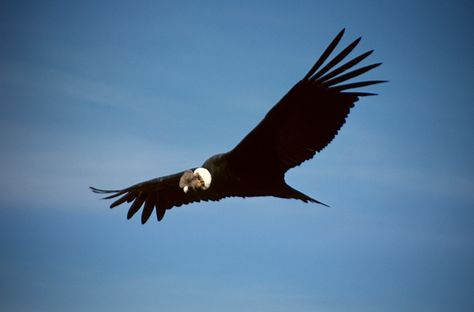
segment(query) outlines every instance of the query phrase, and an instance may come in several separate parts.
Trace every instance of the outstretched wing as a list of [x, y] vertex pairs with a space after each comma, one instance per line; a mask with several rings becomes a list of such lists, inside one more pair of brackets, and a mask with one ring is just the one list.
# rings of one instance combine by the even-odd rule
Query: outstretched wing
[[210, 200], [217, 201], [224, 197], [210, 190], [205, 192], [189, 190], [186, 195], [179, 186], [180, 179], [184, 172], [182, 172], [142, 182], [121, 190], [104, 190], [90, 187], [93, 192], [101, 194], [110, 194], [103, 199], [116, 199], [110, 206], [111, 209], [125, 202], [132, 203], [127, 214], [127, 218], [129, 219], [144, 206], [141, 217], [142, 224], [146, 223], [155, 208], [158, 221], [163, 219], [166, 210], [193, 202], [206, 201]]
[[370, 55], [373, 50], [364, 53], [336, 67], [357, 45], [361, 38], [357, 39], [339, 53], [323, 67], [322, 66], [334, 50], [344, 34], [344, 28], [333, 40], [303, 79], [298, 83], [269, 111], [265, 117], [233, 150], [229, 152], [229, 156], [235, 165], [245, 165], [251, 163], [256, 167], [261, 168], [272, 167], [273, 171], [279, 169], [283, 173], [292, 168], [311, 158], [329, 144], [336, 135], [345, 122], [350, 110], [359, 97], [373, 95], [372, 93], [349, 91], [353, 89], [379, 83], [386, 81], [374, 80], [341, 84], [366, 72], [380, 65], [381, 63], [374, 64], [354, 69], [352, 68]]

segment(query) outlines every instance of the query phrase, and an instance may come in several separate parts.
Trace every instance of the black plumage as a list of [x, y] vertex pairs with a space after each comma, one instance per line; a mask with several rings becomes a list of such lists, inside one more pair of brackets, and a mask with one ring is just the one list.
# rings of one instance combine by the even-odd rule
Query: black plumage
[[203, 188], [202, 180], [198, 175], [196, 182], [199, 186], [188, 191], [183, 191], [181, 178], [187, 171], [146, 181], [121, 190], [103, 190], [90, 187], [95, 193], [108, 194], [107, 199], [118, 198], [109, 206], [112, 208], [124, 203], [132, 203], [126, 218], [130, 218], [143, 207], [141, 220], [144, 224], [155, 209], [158, 222], [162, 219], [167, 209], [199, 201], [217, 201], [226, 197], [274, 196], [324, 204], [288, 186], [284, 179], [286, 171], [310, 159], [328, 145], [334, 138], [343, 125], [351, 109], [359, 98], [375, 94], [350, 90], [383, 82], [379, 80], [345, 83], [350, 79], [357, 77], [380, 65], [379, 63], [353, 69], [353, 67], [368, 57], [374, 50], [366, 52], [336, 67], [358, 45], [360, 38], [354, 41], [323, 66], [336, 47], [344, 33], [343, 29], [333, 40], [307, 74], [272, 108], [258, 125], [238, 144], [229, 152], [216, 155], [205, 161], [202, 167], [208, 170], [212, 178], [209, 188]]

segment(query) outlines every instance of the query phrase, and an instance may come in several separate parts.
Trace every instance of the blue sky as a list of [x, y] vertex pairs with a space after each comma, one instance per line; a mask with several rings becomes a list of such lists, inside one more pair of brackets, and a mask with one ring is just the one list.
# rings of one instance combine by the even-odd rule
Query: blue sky
[[[2, 143], [0, 193], [0, 310], [5, 311], [246, 311], [472, 311], [474, 307], [474, 191], [473, 106], [472, 73], [474, 68], [473, 5], [470, 1], [244, 1], [234, 2], [212, 1], [107, 1], [3, 1], [0, 7], [0, 135]], [[162, 223], [152, 221], [142, 226], [138, 218], [127, 221], [125, 206], [112, 210], [88, 190], [88, 186], [117, 188], [201, 164], [210, 155], [230, 149], [262, 118], [271, 106], [304, 74], [338, 31], [346, 26], [345, 44], [362, 35], [359, 52], [376, 49], [369, 61], [385, 63], [366, 78], [391, 80], [388, 84], [367, 88], [381, 95], [360, 100], [337, 139], [317, 157], [286, 174], [290, 185], [328, 204], [331, 208], [272, 198], [229, 199], [216, 203], [198, 203], [169, 211]]]

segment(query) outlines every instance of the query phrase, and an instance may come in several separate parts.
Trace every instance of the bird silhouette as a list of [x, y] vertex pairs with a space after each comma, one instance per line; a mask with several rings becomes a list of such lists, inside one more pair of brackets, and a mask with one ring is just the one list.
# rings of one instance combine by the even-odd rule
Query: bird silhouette
[[199, 167], [139, 183], [123, 189], [115, 190], [106, 190], [90, 187], [95, 193], [106, 194], [105, 199], [116, 199], [109, 207], [113, 208], [124, 203], [131, 203], [127, 216], [128, 220], [142, 208], [141, 222], [145, 223], [155, 209], [158, 222], [162, 220], [167, 209], [199, 201], [216, 201], [228, 197], [272, 196], [293, 199], [325, 205], [325, 204], [293, 188], [286, 183], [284, 177], [288, 170], [312, 158], [332, 141], [345, 122], [348, 115], [355, 102], [361, 97], [376, 95], [373, 93], [354, 91], [354, 89], [384, 82], [383, 80], [373, 80], [353, 82], [346, 82], [375, 68], [382, 63], [377, 63], [353, 69], [355, 66], [372, 54], [373, 49], [351, 59], [337, 67], [354, 49], [360, 41], [359, 37], [331, 59], [327, 61], [344, 35], [344, 28], [332, 41], [306, 75], [290, 89], [277, 104], [273, 106], [260, 123], [250, 132], [230, 151], [212, 156]]

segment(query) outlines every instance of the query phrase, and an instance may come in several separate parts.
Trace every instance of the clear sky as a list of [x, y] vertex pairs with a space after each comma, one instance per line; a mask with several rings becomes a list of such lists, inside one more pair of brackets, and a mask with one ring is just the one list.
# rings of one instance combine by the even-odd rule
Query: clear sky
[[[0, 311], [268, 311], [474, 311], [474, 160], [473, 138], [474, 6], [472, 1], [357, 1], [2, 1], [0, 5], [0, 173]], [[120, 188], [140, 181], [200, 165], [208, 156], [231, 149], [290, 87], [301, 78], [341, 28], [347, 28], [344, 44], [363, 36], [358, 52], [376, 49], [369, 62], [385, 63], [365, 77], [391, 81], [365, 89], [381, 95], [361, 100], [332, 144], [315, 158], [286, 174], [288, 183], [332, 208], [273, 198], [229, 199], [216, 203], [199, 203], [171, 210], [160, 223], [153, 220], [143, 226], [138, 218], [126, 221], [126, 206], [112, 210], [87, 187]]]

